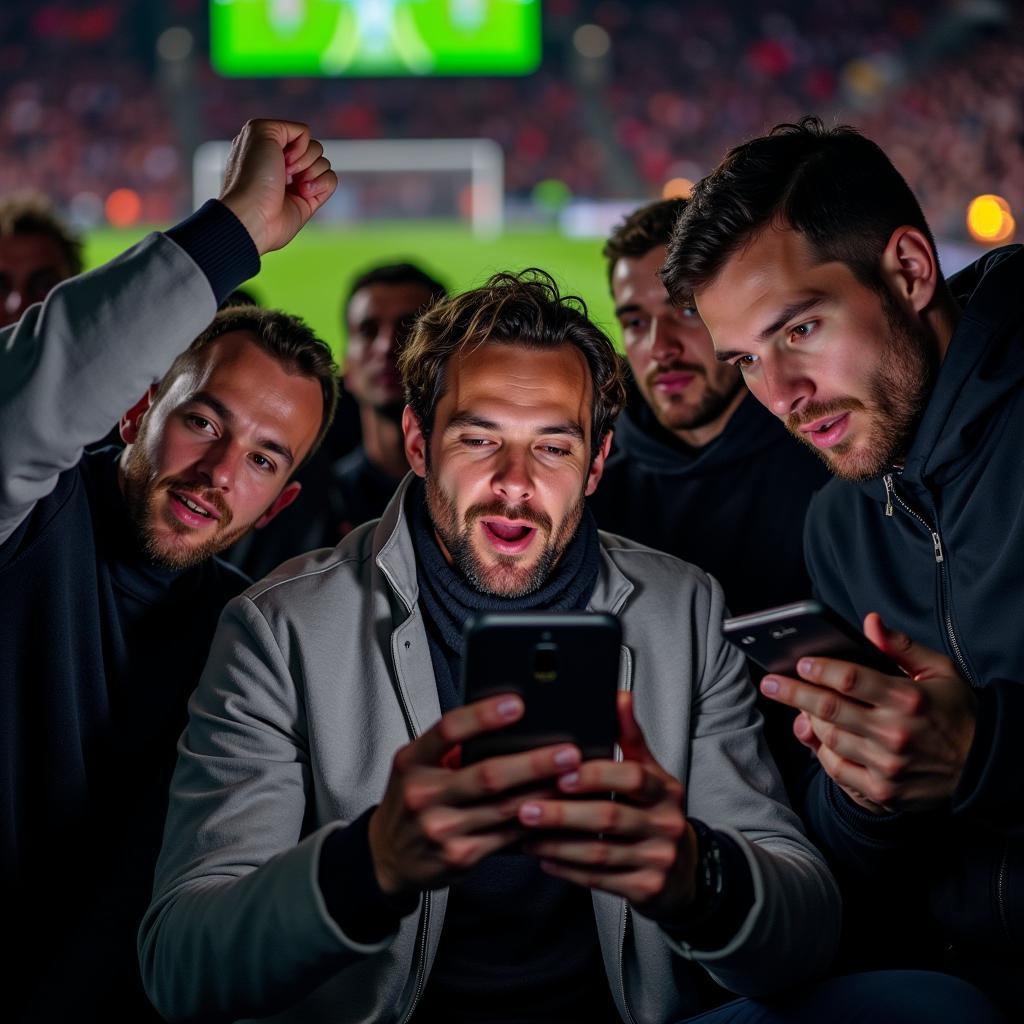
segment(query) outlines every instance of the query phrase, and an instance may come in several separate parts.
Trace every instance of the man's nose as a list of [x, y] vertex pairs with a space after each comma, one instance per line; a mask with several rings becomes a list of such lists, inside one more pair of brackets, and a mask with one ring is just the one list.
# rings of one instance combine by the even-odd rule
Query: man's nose
[[385, 325], [380, 327], [372, 342], [371, 347], [375, 355], [379, 358], [385, 359], [393, 355], [396, 348], [397, 333], [392, 325]]
[[511, 505], [517, 505], [528, 500], [533, 496], [534, 488], [529, 469], [529, 458], [525, 451], [509, 447], [500, 457], [492, 479], [492, 487], [495, 493]]
[[651, 356], [655, 361], [663, 363], [681, 355], [684, 349], [683, 342], [673, 328], [672, 319], [668, 316], [656, 316], [651, 318], [649, 330], [649, 340]]
[[752, 385], [751, 389], [767, 408], [777, 417], [784, 418], [798, 412], [813, 396], [815, 389], [813, 383], [807, 375], [792, 365], [787, 365], [782, 361], [773, 361], [765, 360], [762, 365], [761, 383], [764, 396], [756, 394], [759, 389]]
[[209, 445], [196, 465], [196, 469], [203, 480], [210, 487], [226, 491], [233, 487], [240, 460], [244, 457], [244, 451], [229, 439], [222, 439], [217, 442]]

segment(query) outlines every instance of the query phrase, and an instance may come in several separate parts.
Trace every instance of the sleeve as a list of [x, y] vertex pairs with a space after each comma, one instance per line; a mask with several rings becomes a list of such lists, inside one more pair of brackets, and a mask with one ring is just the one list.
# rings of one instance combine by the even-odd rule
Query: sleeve
[[801, 983], [826, 970], [837, 947], [841, 910], [837, 886], [820, 855], [806, 837], [798, 819], [787, 803], [783, 784], [764, 741], [762, 725], [743, 655], [722, 637], [720, 626], [725, 611], [721, 588], [712, 580], [707, 621], [707, 647], [693, 710], [691, 760], [687, 788], [687, 813], [730, 837], [745, 857], [753, 884], [753, 903], [729, 942], [710, 951], [668, 938], [677, 954], [702, 964], [721, 985], [741, 995], [760, 996]]
[[953, 795], [952, 810], [954, 816], [979, 820], [993, 827], [1024, 835], [1024, 774], [1020, 769], [1020, 751], [1018, 747], [1024, 721], [1024, 684], [1006, 680], [996, 680], [977, 690], [977, 716], [975, 736], [957, 788]]
[[231, 1019], [266, 1014], [294, 1003], [332, 975], [389, 946], [395, 933], [365, 944], [345, 934], [330, 912], [318, 883], [320, 854], [332, 833], [351, 824], [337, 821], [304, 836], [311, 771], [302, 697], [267, 622], [251, 600], [243, 595], [225, 608], [205, 671], [191, 702], [189, 724], [181, 739], [161, 853], [156, 870], [153, 900], [140, 930], [139, 951], [144, 987], [155, 1006], [167, 1019]]
[[40, 499], [52, 491], [59, 475], [79, 462], [84, 446], [102, 437], [208, 324], [218, 306], [208, 270], [221, 287], [235, 275], [258, 269], [258, 256], [244, 228], [222, 203], [199, 211], [179, 234], [189, 251], [165, 234], [154, 234], [104, 266], [61, 283], [41, 305], [32, 306], [17, 323], [0, 331], [0, 544], [7, 540]]

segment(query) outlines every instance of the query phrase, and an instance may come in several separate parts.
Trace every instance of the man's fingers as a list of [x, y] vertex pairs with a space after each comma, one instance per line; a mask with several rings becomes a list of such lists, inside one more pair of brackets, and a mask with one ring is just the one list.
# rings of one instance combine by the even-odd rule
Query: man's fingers
[[632, 693], [627, 691], [619, 691], [616, 695], [616, 708], [619, 727], [619, 744], [625, 758], [636, 761], [653, 760], [642, 732], [635, 718]]
[[795, 736], [800, 742], [812, 751], [816, 753], [820, 745], [820, 741], [816, 735], [811, 724], [810, 718], [806, 712], [801, 711], [794, 719], [792, 728]]
[[682, 805], [682, 787], [668, 776], [655, 770], [656, 765], [632, 761], [591, 760], [581, 764], [577, 771], [561, 775], [558, 780], [558, 788], [564, 792], [575, 794], [612, 792], [625, 797], [632, 803], [644, 806], [652, 806], [670, 795]]
[[667, 869], [675, 859], [676, 851], [673, 845], [660, 838], [645, 839], [639, 842], [617, 843], [592, 837], [575, 839], [565, 838], [542, 837], [532, 838], [523, 844], [524, 852], [568, 866], [619, 871], [653, 865]]
[[522, 803], [547, 797], [550, 793], [536, 789], [500, 800], [472, 806], [457, 806], [442, 802], [437, 806], [427, 808], [420, 817], [420, 827], [430, 841], [441, 844], [457, 836], [476, 834], [513, 826], [522, 830], [518, 822], [518, 810]]
[[770, 698], [801, 711], [807, 712], [819, 720], [831, 723], [860, 735], [868, 735], [872, 725], [869, 707], [826, 686], [820, 686], [781, 676], [765, 676], [761, 682], [761, 691]]
[[331, 170], [330, 165], [325, 157], [320, 157], [303, 171], [293, 175], [292, 183], [289, 187], [291, 191], [298, 191], [304, 195], [321, 191], [333, 177], [336, 181], [336, 176]]
[[883, 780], [863, 766], [848, 760], [823, 745], [819, 750], [817, 756], [824, 770], [836, 783], [850, 794], [852, 798], [862, 803], [866, 800], [877, 807], [887, 809], [895, 794], [895, 786], [891, 783]]
[[310, 131], [309, 126], [301, 122], [294, 122], [282, 120], [259, 119], [249, 123], [259, 130], [265, 130], [273, 135], [280, 143], [284, 152], [286, 167], [299, 155], [306, 151], [310, 142]]
[[860, 734], [865, 734], [871, 720], [870, 712], [876, 708], [886, 709], [904, 715], [914, 715], [922, 710], [926, 698], [920, 687], [909, 679], [886, 676], [874, 670], [848, 662], [824, 658], [801, 658], [798, 664], [799, 679], [776, 675], [765, 675], [760, 684], [761, 692], [769, 698], [810, 713], [823, 720], [830, 721]]
[[809, 715], [810, 727], [820, 746], [824, 746], [840, 757], [894, 780], [898, 779], [911, 767], [911, 759], [905, 754], [873, 739], [848, 732]]
[[524, 706], [521, 698], [512, 693], [493, 697], [456, 708], [448, 712], [416, 740], [400, 750], [396, 758], [400, 767], [413, 764], [438, 765], [449, 750], [468, 739], [506, 726], [519, 719], [523, 715]]
[[947, 656], [915, 642], [904, 632], [888, 629], [878, 613], [871, 612], [864, 619], [864, 632], [868, 639], [899, 664], [902, 669], [913, 679], [929, 679], [958, 674], [957, 669]]
[[649, 809], [640, 809], [623, 803], [606, 800], [535, 800], [524, 802], [519, 808], [519, 821], [529, 828], [537, 830], [568, 830], [623, 837], [661, 835], [674, 839], [681, 837], [685, 829], [685, 821], [680, 810], [669, 808], [661, 815]]
[[315, 139], [310, 139], [304, 151], [290, 155], [286, 151], [286, 171], [294, 178], [300, 176], [319, 160], [323, 158], [325, 164], [330, 165], [323, 156], [324, 150], [322, 143]]
[[583, 887], [600, 890], [625, 899], [635, 904], [642, 904], [657, 896], [664, 884], [664, 875], [654, 868], [644, 868], [634, 871], [621, 871], [584, 868], [562, 863], [556, 860], [541, 859], [540, 864], [545, 873]]

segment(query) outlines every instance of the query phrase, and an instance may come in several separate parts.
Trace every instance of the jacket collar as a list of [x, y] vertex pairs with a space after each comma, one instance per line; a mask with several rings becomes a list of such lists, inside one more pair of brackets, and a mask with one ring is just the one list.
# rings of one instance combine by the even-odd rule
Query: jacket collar
[[[1020, 387], [1024, 376], [1024, 362], [1021, 358], [1024, 339], [1019, 328], [1020, 302], [1018, 282], [1024, 267], [1024, 247], [1016, 245], [993, 251], [949, 279], [950, 289], [960, 302], [963, 309], [900, 474], [903, 484], [912, 490], [939, 487], [960, 473], [977, 455], [978, 447], [988, 424], [1009, 393]], [[860, 488], [883, 503], [887, 498], [882, 478], [861, 482]]]
[[[412, 536], [405, 509], [405, 499], [415, 475], [410, 471], [403, 480], [384, 512], [373, 532], [372, 553], [375, 563], [409, 614], [415, 609], [419, 597], [416, 568], [416, 559]], [[602, 535], [600, 568], [595, 589], [588, 607], [592, 610], [618, 613], [634, 586], [609, 557]]]

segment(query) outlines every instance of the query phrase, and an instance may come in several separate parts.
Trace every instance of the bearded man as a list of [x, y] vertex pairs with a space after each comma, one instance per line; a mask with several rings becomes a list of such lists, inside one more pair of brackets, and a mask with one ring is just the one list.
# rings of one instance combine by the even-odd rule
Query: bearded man
[[1024, 787], [1018, 745], [1024, 724], [1024, 597], [1024, 487], [1020, 439], [1024, 430], [1024, 331], [1019, 290], [1024, 254], [1018, 245], [996, 250], [946, 281], [940, 270], [935, 241], [911, 189], [878, 146], [850, 128], [825, 129], [816, 118], [808, 118], [737, 146], [695, 190], [672, 239], [663, 276], [676, 304], [696, 304], [713, 337], [719, 361], [739, 368], [748, 387], [803, 445], [817, 452], [836, 477], [811, 503], [804, 544], [815, 592], [898, 663], [906, 675], [889, 675], [829, 658], [802, 658], [796, 678], [769, 676], [760, 682], [763, 694], [800, 711], [793, 729], [821, 762], [804, 802], [805, 819], [848, 887], [847, 964], [941, 966], [980, 983], [1020, 1019], [1024, 1009]]
[[[176, 741], [222, 605], [247, 584], [245, 578], [211, 557], [250, 527], [272, 517], [298, 493], [289, 478], [327, 429], [337, 396], [329, 348], [291, 317], [256, 310], [229, 311], [207, 329], [220, 299], [259, 269], [259, 255], [285, 245], [334, 190], [335, 176], [303, 124], [255, 120], [235, 140], [223, 195], [166, 233], [156, 233], [105, 267], [62, 283], [0, 334], [0, 637], [3, 878], [13, 1015], [17, 1021], [151, 1019], [139, 978], [134, 941], [151, 885]], [[133, 401], [120, 423], [127, 447], [83, 453]]]
[[[228, 605], [190, 712], [176, 771], [153, 901], [139, 937], [146, 990], [168, 1020], [231, 1020], [275, 1014], [278, 1021], [550, 1022], [679, 1021], [702, 1011], [705, 973], [741, 997], [702, 1022], [860, 1020], [865, 1006], [877, 1006], [881, 1020], [932, 1020], [946, 1012], [986, 1014], [967, 985], [909, 979], [907, 988], [856, 978], [800, 988], [824, 969], [839, 921], [832, 882], [797, 827], [763, 740], [742, 656], [721, 638], [722, 588], [703, 572], [667, 554], [597, 531], [585, 501], [599, 484], [623, 390], [620, 361], [607, 337], [541, 272], [498, 275], [482, 287], [434, 305], [420, 317], [399, 362], [405, 388], [404, 441], [411, 472], [381, 519], [352, 531], [336, 548], [290, 563]], [[589, 611], [615, 613], [623, 626], [618, 702], [620, 759], [583, 760], [577, 744], [560, 743], [462, 765], [460, 744], [520, 719], [524, 701], [508, 693], [464, 705], [459, 693], [463, 627], [481, 611]], [[887, 1016], [892, 992], [905, 1004], [911, 1009]], [[798, 995], [761, 1003], [789, 988]]]
[[[600, 527], [700, 565], [722, 584], [730, 612], [740, 614], [806, 598], [810, 587], [801, 550], [804, 518], [811, 496], [830, 479], [827, 469], [810, 453], [791, 444], [783, 426], [750, 395], [739, 369], [717, 362], [708, 329], [693, 305], [674, 306], [659, 275], [673, 228], [687, 206], [684, 198], [653, 202], [631, 213], [612, 233], [604, 247], [610, 286], [632, 376], [628, 403], [616, 421], [613, 450], [591, 506]], [[776, 706], [769, 724], [770, 744], [780, 766], [789, 756], [791, 715]], [[795, 757], [792, 770], [784, 766], [784, 777], [800, 770], [805, 758]]]

